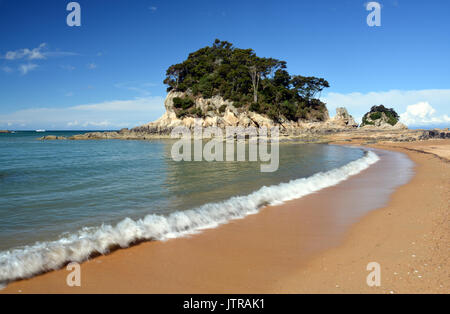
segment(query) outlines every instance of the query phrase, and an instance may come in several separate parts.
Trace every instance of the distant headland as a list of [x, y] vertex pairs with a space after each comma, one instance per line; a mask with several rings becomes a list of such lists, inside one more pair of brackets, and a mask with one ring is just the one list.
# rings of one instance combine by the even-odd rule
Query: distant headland
[[170, 66], [167, 70], [164, 82], [167, 86], [168, 94], [164, 103], [166, 111], [162, 117], [155, 121], [130, 129], [123, 129], [117, 132], [95, 132], [76, 135], [69, 138], [50, 136], [39, 138], [44, 140], [67, 139], [77, 140], [96, 139], [147, 139], [169, 137], [173, 128], [181, 126], [191, 129], [195, 126], [224, 128], [229, 127], [279, 127], [280, 136], [289, 137], [311, 138], [318, 141], [331, 134], [346, 133], [350, 137], [369, 138], [381, 138], [399, 141], [409, 141], [439, 137], [450, 138], [449, 131], [410, 130], [399, 121], [399, 116], [394, 109], [381, 105], [373, 106], [365, 116], [360, 127], [344, 107], [337, 108], [335, 117], [330, 118], [326, 104], [319, 99], [322, 91], [331, 86], [326, 79], [312, 76], [292, 75], [286, 69], [288, 64], [282, 60], [258, 57], [253, 49], [236, 48], [229, 42], [216, 39], [213, 44], [189, 54], [188, 58], [181, 63]]

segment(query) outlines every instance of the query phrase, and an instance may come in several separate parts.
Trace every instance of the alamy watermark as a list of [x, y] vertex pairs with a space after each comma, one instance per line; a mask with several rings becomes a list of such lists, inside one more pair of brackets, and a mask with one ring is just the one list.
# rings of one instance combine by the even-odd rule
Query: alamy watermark
[[66, 280], [66, 284], [70, 287], [81, 287], [81, 265], [75, 262], [71, 262], [66, 266], [66, 270], [71, 272], [67, 275]]
[[380, 27], [381, 25], [381, 7], [380, 3], [372, 1], [373, 2], [368, 2], [366, 5], [366, 10], [368, 11], [372, 11], [368, 14], [367, 19], [367, 24], [370, 28], [375, 26]]
[[[171, 133], [171, 138], [180, 138], [177, 142], [172, 145], [171, 156], [174, 161], [206, 161], [210, 162], [215, 161], [247, 161], [246, 154], [248, 150], [248, 161], [253, 162], [261, 161], [260, 172], [274, 172], [278, 170], [279, 164], [279, 127], [273, 127], [269, 129], [265, 127], [258, 128], [254, 127], [226, 127], [224, 132], [220, 127], [210, 127], [204, 128], [200, 126], [195, 126], [193, 132], [187, 127], [180, 126], [173, 129]], [[206, 139], [210, 139], [208, 142], [204, 143]], [[270, 153], [268, 148], [270, 145]]]
[[67, 25], [71, 27], [76, 26], [81, 26], [81, 7], [79, 3], [77, 2], [71, 2], [67, 4], [66, 10], [71, 12], [67, 15], [66, 21]]
[[381, 267], [379, 263], [375, 262], [371, 262], [367, 264], [366, 270], [370, 272], [366, 279], [366, 282], [369, 287], [380, 287], [381, 285]]

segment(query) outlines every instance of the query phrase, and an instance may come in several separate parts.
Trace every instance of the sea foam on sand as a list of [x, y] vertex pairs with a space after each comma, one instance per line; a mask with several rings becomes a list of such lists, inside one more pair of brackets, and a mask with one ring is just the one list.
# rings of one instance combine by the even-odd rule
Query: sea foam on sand
[[292, 180], [289, 182], [267, 187], [265, 186], [247, 196], [236, 196], [222, 202], [214, 203], [209, 203], [193, 209], [175, 212], [166, 216], [152, 214], [136, 221], [129, 218], [125, 218], [115, 226], [107, 225], [96, 227], [85, 228], [75, 233], [50, 242], [39, 242], [32, 245], [6, 251], [0, 253], [0, 284], [17, 279], [30, 277], [40, 273], [60, 268], [67, 262], [82, 262], [94, 254], [107, 254], [111, 248], [119, 246], [124, 248], [137, 241], [146, 240], [163, 240], [195, 233], [208, 228], [213, 228], [234, 219], [238, 219], [258, 212], [264, 205], [277, 205], [290, 200], [297, 199], [325, 188], [335, 185], [368, 168], [380, 159], [373, 151], [367, 151], [364, 156], [341, 167], [325, 172], [320, 172], [309, 177]]

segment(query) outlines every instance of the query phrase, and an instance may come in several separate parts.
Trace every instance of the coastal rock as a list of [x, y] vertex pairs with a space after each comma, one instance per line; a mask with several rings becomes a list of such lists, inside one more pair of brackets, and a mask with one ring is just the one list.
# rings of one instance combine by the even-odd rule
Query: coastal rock
[[337, 126], [339, 126], [353, 128], [359, 127], [358, 126], [358, 124], [354, 119], [348, 112], [346, 108], [342, 107], [338, 107], [336, 110], [336, 116], [330, 119], [332, 121], [329, 121]]
[[365, 127], [363, 128], [358, 128], [351, 131], [343, 132], [338, 132], [326, 137], [329, 141], [350, 141], [355, 140], [360, 141], [364, 141], [368, 143], [385, 142], [385, 141], [392, 142], [407, 142], [442, 139], [450, 139], [450, 132], [448, 129], [440, 130], [442, 129], [426, 130], [416, 129], [412, 130], [408, 129], [402, 129], [390, 128], [386, 129], [374, 127], [371, 128]]
[[389, 130], [404, 130], [408, 129], [408, 127], [402, 123], [398, 122], [394, 125], [392, 125], [386, 121], [389, 119], [384, 113], [381, 113], [382, 117], [380, 119], [374, 120], [370, 120], [370, 117], [368, 120], [374, 124], [367, 124], [360, 127], [362, 128], [370, 130], [382, 129]]
[[406, 125], [400, 122], [397, 122], [393, 127], [393, 129], [403, 130], [407, 130], [409, 128]]
[[422, 135], [420, 139], [422, 140], [433, 139], [450, 139], [450, 132], [448, 128], [444, 129], [440, 129], [428, 130], [424, 130]]
[[67, 140], [67, 138], [63, 136], [48, 135], [43, 137], [38, 138], [38, 140]]
[[405, 125], [399, 122], [399, 115], [395, 111], [395, 110], [391, 108], [387, 108], [382, 105], [377, 106], [373, 106], [370, 111], [363, 116], [361, 127], [368, 129], [384, 129], [388, 130], [392, 129], [397, 130], [403, 130], [408, 128]]
[[7, 130], [0, 130], [0, 133], [13, 133], [11, 131]]
[[295, 135], [304, 132], [325, 132], [330, 128], [335, 129], [349, 126], [353, 127], [352, 117], [347, 113], [342, 119], [348, 119], [344, 122], [339, 119], [335, 121], [329, 119], [328, 110], [324, 114], [325, 121], [319, 122], [305, 120], [293, 121], [285, 119], [282, 117], [276, 122], [265, 115], [261, 114], [241, 108], [235, 108], [233, 101], [225, 100], [219, 96], [206, 99], [202, 97], [195, 97], [193, 108], [197, 113], [199, 109], [203, 113], [202, 117], [185, 116], [181, 117], [177, 116], [177, 112], [173, 102], [175, 98], [194, 97], [188, 92], [179, 92], [171, 91], [167, 96], [164, 103], [166, 111], [161, 118], [153, 122], [131, 129], [130, 132], [140, 134], [163, 135], [168, 136], [175, 127], [182, 126], [192, 129], [196, 126], [205, 127], [214, 127], [225, 128], [229, 126], [234, 127], [257, 127], [255, 128], [265, 127], [269, 129], [275, 126], [280, 126], [280, 135]]
[[[186, 127], [192, 130], [195, 126], [208, 127], [215, 127], [224, 128], [228, 126], [239, 127], [271, 127], [275, 125], [271, 119], [255, 112], [245, 111], [234, 107], [233, 102], [226, 100], [219, 96], [215, 96], [211, 98], [207, 99], [200, 97], [195, 98], [194, 108], [204, 113], [203, 118], [198, 118], [189, 116], [181, 117], [177, 117], [176, 111], [174, 105], [174, 98], [182, 98], [190, 94], [172, 91], [167, 96], [164, 103], [166, 111], [161, 118], [155, 121], [132, 129], [131, 132], [142, 133], [169, 135], [174, 128], [180, 126]], [[289, 123], [292, 128], [296, 123]]]

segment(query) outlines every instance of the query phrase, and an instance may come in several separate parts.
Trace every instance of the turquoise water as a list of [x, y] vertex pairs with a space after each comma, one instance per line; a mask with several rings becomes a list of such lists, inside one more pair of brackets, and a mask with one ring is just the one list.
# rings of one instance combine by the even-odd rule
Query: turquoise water
[[[167, 215], [174, 212], [195, 208], [206, 203], [223, 201], [237, 195], [246, 195], [264, 186], [269, 186], [336, 168], [362, 157], [363, 151], [335, 146], [312, 144], [305, 145], [291, 144], [280, 144], [280, 169], [273, 173], [260, 173], [258, 162], [175, 162], [170, 158], [171, 140], [142, 141], [37, 141], [43, 133], [19, 132], [14, 134], [0, 134], [0, 251], [44, 241], [54, 240], [83, 228], [116, 223], [127, 217], [138, 219], [150, 214]], [[69, 136], [81, 132], [48, 132], [44, 134]]]

